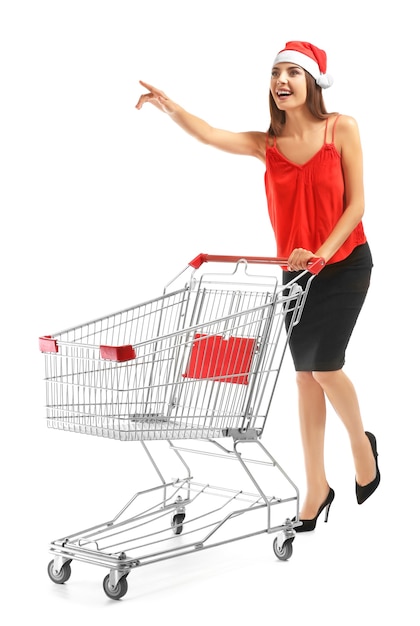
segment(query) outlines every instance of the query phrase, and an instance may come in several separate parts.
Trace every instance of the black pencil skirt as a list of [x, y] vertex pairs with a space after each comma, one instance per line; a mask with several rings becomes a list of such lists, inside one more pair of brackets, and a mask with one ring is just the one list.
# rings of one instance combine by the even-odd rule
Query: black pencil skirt
[[[355, 248], [351, 254], [344, 260], [327, 266], [314, 278], [310, 286], [300, 321], [292, 330], [290, 338], [290, 349], [296, 371], [333, 371], [341, 369], [345, 362], [345, 354], [351, 335], [367, 294], [373, 265], [371, 253], [368, 242]], [[284, 285], [299, 273], [283, 271]], [[307, 272], [298, 282], [304, 286], [311, 275]], [[291, 320], [286, 319], [287, 327]]]

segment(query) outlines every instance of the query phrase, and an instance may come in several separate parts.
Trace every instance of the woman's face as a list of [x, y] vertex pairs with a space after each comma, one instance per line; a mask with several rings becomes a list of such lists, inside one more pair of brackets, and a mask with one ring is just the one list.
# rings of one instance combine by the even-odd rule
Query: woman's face
[[298, 65], [283, 62], [275, 65], [272, 70], [270, 87], [272, 96], [277, 107], [281, 110], [287, 111], [298, 106], [306, 105], [307, 91], [305, 71]]

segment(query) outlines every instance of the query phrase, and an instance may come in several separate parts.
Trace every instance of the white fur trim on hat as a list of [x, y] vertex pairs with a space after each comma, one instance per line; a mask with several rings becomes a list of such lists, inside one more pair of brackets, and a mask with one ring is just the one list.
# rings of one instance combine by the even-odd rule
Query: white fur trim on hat
[[274, 61], [273, 66], [279, 63], [286, 62], [293, 63], [300, 66], [310, 74], [321, 88], [325, 89], [329, 87], [333, 84], [333, 77], [330, 75], [321, 73], [317, 62], [305, 54], [294, 50], [284, 50], [279, 52]]
[[319, 85], [322, 89], [326, 89], [332, 86], [334, 80], [331, 74], [325, 73], [327, 74], [320, 74], [320, 75], [316, 80], [317, 85]]

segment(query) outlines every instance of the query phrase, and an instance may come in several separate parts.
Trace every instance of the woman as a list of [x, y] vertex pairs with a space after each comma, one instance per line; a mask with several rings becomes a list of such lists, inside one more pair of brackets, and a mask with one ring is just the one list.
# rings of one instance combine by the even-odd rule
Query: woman
[[372, 259], [363, 227], [364, 198], [362, 152], [357, 123], [352, 117], [326, 112], [322, 90], [332, 85], [332, 79], [326, 72], [326, 53], [308, 42], [291, 41], [276, 56], [272, 69], [269, 99], [271, 122], [268, 132], [231, 132], [213, 127], [185, 110], [166, 96], [162, 91], [142, 81], [139, 83], [149, 91], [142, 95], [136, 106], [139, 110], [148, 101], [168, 115], [185, 131], [201, 142], [231, 153], [252, 156], [262, 161], [266, 168], [265, 181], [268, 209], [277, 244], [277, 257], [288, 258], [288, 271], [284, 273], [286, 281], [306, 268], [311, 257], [324, 257], [326, 264], [309, 293], [300, 322], [291, 333], [290, 346], [297, 377], [300, 424], [307, 481], [307, 493], [299, 514], [302, 525], [296, 527], [297, 532], [313, 531], [320, 513], [325, 509], [325, 522], [335, 495], [327, 480], [324, 463], [324, 443], [326, 420], [326, 399], [330, 402], [347, 430], [355, 465], [357, 502], [361, 504], [375, 491], [380, 481], [375, 436], [364, 430], [355, 388], [343, 370], [346, 348], [369, 287]]

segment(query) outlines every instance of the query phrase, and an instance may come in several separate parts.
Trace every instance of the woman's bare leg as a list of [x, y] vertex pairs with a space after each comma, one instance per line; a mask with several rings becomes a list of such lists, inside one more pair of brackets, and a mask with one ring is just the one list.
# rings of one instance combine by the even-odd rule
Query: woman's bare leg
[[348, 433], [354, 461], [356, 478], [357, 482], [362, 486], [371, 482], [376, 477], [376, 466], [369, 440], [366, 436], [363, 425], [357, 396], [353, 384], [342, 370], [338, 370], [330, 372], [313, 372], [313, 377], [322, 388], [332, 406], [342, 421]]
[[326, 408], [325, 395], [321, 386], [314, 378], [311, 372], [297, 372], [297, 377], [300, 426], [305, 466], [307, 485], [306, 497], [300, 508], [300, 518], [305, 519], [313, 519], [329, 493], [329, 486], [326, 476], [324, 461], [324, 445], [326, 418]]

